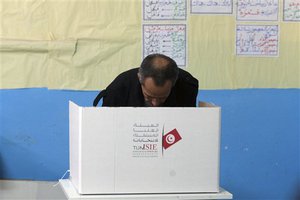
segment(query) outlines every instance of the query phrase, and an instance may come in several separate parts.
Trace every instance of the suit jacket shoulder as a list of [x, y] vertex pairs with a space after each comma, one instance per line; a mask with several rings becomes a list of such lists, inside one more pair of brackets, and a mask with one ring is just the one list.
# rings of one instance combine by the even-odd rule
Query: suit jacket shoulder
[[199, 85], [198, 80], [195, 78], [188, 72], [184, 70], [179, 68], [179, 75], [178, 79], [183, 82], [187, 84], [189, 84], [193, 86], [193, 87], [197, 87], [198, 90]]
[[198, 93], [198, 89], [199, 85], [198, 80], [192, 76], [189, 72], [185, 71], [186, 70], [179, 69], [179, 72], [178, 79], [174, 87], [175, 89], [176, 95], [176, 99], [178, 106], [189, 107], [195, 107], [196, 105], [196, 101]]
[[138, 72], [138, 68], [133, 68], [118, 75], [106, 89], [106, 93], [103, 99], [103, 106], [112, 106], [116, 107], [123, 106], [140, 106], [142, 100], [143, 102], [143, 99], [141, 99], [141, 91], [139, 83], [137, 74]]

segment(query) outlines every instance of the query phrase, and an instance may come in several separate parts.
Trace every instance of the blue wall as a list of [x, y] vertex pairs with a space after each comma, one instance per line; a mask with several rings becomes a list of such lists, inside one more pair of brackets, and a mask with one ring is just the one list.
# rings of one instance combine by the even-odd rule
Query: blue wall
[[[297, 191], [297, 183], [300, 177], [300, 143], [299, 136], [300, 93], [300, 89], [247, 89], [245, 90], [226, 90], [200, 91], [198, 100], [212, 102], [222, 107], [222, 132], [221, 155], [221, 186], [233, 193], [236, 199], [294, 199]], [[38, 89], [19, 89], [15, 90], [0, 90], [0, 178], [9, 179], [58, 180], [69, 167], [68, 158], [68, 101], [71, 100], [83, 106], [90, 106], [97, 92], [69, 91]]]

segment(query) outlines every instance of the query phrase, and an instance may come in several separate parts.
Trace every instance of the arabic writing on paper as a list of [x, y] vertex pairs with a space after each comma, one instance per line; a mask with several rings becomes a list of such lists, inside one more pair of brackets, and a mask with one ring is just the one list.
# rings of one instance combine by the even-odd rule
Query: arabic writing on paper
[[217, 14], [219, 13], [228, 14], [232, 13], [233, 5], [232, 0], [191, 0], [191, 13], [206, 13]]
[[276, 25], [237, 25], [236, 30], [236, 54], [239, 55], [252, 55], [273, 56], [277, 56], [278, 54], [278, 26]]
[[144, 0], [143, 3], [143, 12], [144, 20], [185, 20], [186, 18], [186, 0], [175, 0], [177, 1], [171, 0]]
[[135, 157], [158, 157], [161, 147], [161, 141], [160, 128], [158, 123], [152, 124], [139, 123], [135, 123], [133, 126], [133, 134], [132, 143], [133, 141], [132, 150], [132, 156]]
[[176, 61], [177, 65], [182, 66], [186, 66], [186, 25], [143, 25], [143, 53], [144, 57], [150, 54], [157, 53], [161, 53], [166, 55], [170, 57]]
[[246, 21], [246, 20], [253, 21], [276, 21], [278, 18], [278, 0], [238, 0], [237, 3], [237, 20]]
[[284, 3], [283, 15], [283, 19], [286, 21], [300, 21], [300, 0], [285, 0]]

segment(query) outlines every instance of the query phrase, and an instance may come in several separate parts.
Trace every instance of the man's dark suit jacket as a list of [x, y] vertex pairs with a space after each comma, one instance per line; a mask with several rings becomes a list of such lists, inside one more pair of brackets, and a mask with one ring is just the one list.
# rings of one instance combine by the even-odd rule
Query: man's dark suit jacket
[[[144, 99], [140, 82], [139, 82], [137, 74], [138, 72], [138, 68], [134, 68], [124, 72], [117, 76], [113, 82], [104, 90], [101, 91], [94, 101], [94, 106], [98, 106], [97, 105], [99, 101], [103, 96], [103, 102], [102, 106], [117, 107], [144, 107], [145, 105]], [[172, 89], [170, 95], [162, 106], [167, 107], [196, 107], [196, 100], [198, 92], [198, 80], [189, 73], [179, 68], [179, 73], [178, 78], [176, 83]]]

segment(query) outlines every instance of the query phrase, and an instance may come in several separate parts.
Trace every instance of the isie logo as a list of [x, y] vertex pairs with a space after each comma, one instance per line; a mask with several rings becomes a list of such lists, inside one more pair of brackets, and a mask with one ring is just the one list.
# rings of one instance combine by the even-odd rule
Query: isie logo
[[163, 132], [163, 148], [166, 149], [173, 145], [182, 139], [179, 133], [176, 128], [164, 135], [164, 129]]
[[132, 128], [133, 131], [132, 136], [132, 157], [148, 157], [150, 158], [163, 156], [163, 152], [175, 144], [182, 139], [179, 133], [176, 128], [172, 129], [167, 129], [168, 133], [165, 133], [165, 126], [158, 123], [135, 123]]

